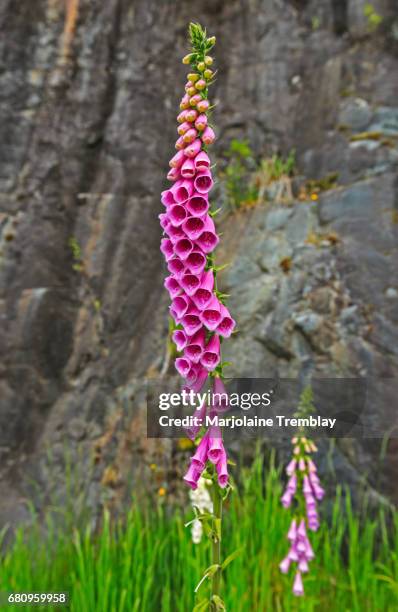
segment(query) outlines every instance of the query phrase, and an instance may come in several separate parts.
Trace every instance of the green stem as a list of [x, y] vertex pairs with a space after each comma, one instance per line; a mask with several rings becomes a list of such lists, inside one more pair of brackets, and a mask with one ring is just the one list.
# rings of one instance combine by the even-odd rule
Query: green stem
[[[213, 512], [215, 519], [213, 520], [219, 520], [220, 527], [219, 532], [221, 536], [222, 514], [222, 499], [217, 482], [213, 481]], [[212, 564], [220, 565], [221, 561], [221, 537], [213, 539], [212, 548]], [[221, 582], [221, 571], [217, 571], [212, 578], [212, 596], [215, 595], [220, 596]], [[214, 532], [218, 532], [215, 528]]]

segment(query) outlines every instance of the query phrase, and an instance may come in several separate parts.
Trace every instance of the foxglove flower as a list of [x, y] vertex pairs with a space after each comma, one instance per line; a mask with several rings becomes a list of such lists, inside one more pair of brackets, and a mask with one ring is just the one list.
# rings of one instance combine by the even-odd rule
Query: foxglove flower
[[316, 531], [319, 526], [319, 519], [317, 509], [317, 500], [321, 500], [324, 494], [317, 475], [315, 464], [308, 454], [315, 451], [317, 447], [307, 438], [302, 436], [293, 438], [293, 457], [285, 469], [289, 478], [286, 488], [281, 498], [282, 505], [286, 508], [290, 507], [295, 496], [298, 500], [300, 495], [304, 497], [305, 514], [298, 512], [292, 521], [287, 536], [290, 543], [290, 548], [287, 555], [281, 562], [279, 566], [281, 572], [287, 574], [292, 563], [296, 565], [296, 572], [293, 585], [293, 593], [297, 596], [304, 596], [304, 589], [302, 575], [309, 571], [309, 563], [315, 556], [309, 540], [307, 530]]
[[[183, 58], [183, 63], [191, 65], [177, 118], [177, 138], [167, 177], [173, 185], [161, 193], [161, 201], [166, 210], [159, 217], [164, 236], [160, 245], [170, 274], [164, 284], [171, 298], [170, 314], [175, 323], [172, 339], [178, 352], [174, 367], [184, 379], [184, 388], [199, 393], [210, 376], [214, 381], [214, 391], [226, 393], [222, 383], [221, 340], [230, 336], [234, 330], [235, 324], [217, 289], [213, 252], [219, 241], [209, 200], [209, 196], [214, 183], [207, 146], [214, 142], [216, 135], [209, 121], [208, 87], [212, 82], [213, 72], [208, 68], [214, 61], [206, 54], [215, 45], [215, 37], [207, 38], [205, 31], [198, 24], [190, 24], [192, 52]], [[221, 531], [221, 514], [222, 500], [225, 495], [220, 489], [226, 489], [229, 481], [227, 456], [219, 429], [212, 427], [200, 437], [203, 427], [196, 424], [187, 431], [191, 439], [195, 439], [197, 446], [184, 479], [194, 493], [201, 487], [201, 475], [213, 482], [214, 506], [214, 516], [212, 520], [213, 546], [213, 563], [221, 568], [219, 556], [220, 537], [213, 536]], [[216, 406], [201, 406], [199, 421], [203, 421], [208, 409], [211, 413], [223, 410], [229, 401], [221, 399]], [[212, 601], [222, 602], [219, 596], [219, 579], [214, 575], [213, 582]], [[195, 519], [193, 529], [194, 542], [200, 540], [202, 524]]]

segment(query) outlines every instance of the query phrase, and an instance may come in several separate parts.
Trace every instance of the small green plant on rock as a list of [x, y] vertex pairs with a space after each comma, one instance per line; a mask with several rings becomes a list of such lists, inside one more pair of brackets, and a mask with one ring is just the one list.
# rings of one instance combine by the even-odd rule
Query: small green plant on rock
[[232, 139], [228, 149], [225, 153], [225, 156], [228, 160], [224, 170], [220, 175], [225, 184], [226, 193], [229, 205], [235, 210], [245, 205], [256, 203], [258, 194], [256, 189], [251, 183], [250, 177], [256, 165], [253, 152], [247, 140]]
[[373, 5], [369, 3], [366, 3], [363, 10], [364, 15], [367, 19], [368, 26], [368, 30], [371, 32], [375, 31], [379, 27], [383, 20], [383, 17], [377, 13]]

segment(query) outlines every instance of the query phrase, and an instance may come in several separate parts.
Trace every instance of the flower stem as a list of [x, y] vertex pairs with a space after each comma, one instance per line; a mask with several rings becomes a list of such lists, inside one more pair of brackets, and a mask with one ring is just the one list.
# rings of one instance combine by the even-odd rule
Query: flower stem
[[[212, 544], [212, 564], [220, 565], [221, 561], [221, 544], [222, 522], [222, 505], [223, 501], [217, 482], [213, 481], [213, 506], [214, 522], [218, 521], [219, 529], [214, 524], [214, 532], [217, 533], [219, 537], [215, 537]], [[214, 575], [212, 579], [212, 596], [215, 595], [220, 596], [221, 578], [221, 571], [219, 570]]]

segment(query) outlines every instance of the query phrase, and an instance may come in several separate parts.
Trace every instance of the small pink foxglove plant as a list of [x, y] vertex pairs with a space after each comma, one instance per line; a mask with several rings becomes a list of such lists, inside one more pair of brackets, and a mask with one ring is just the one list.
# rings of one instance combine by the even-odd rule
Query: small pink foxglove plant
[[[215, 37], [208, 37], [200, 25], [190, 23], [189, 30], [192, 52], [183, 58], [183, 64], [190, 66], [177, 120], [176, 152], [169, 162], [170, 169], [167, 176], [172, 186], [161, 193], [161, 200], [166, 210], [159, 216], [164, 235], [161, 241], [161, 248], [170, 274], [164, 283], [171, 300], [170, 313], [175, 325], [172, 339], [179, 354], [175, 360], [175, 368], [184, 380], [184, 388], [198, 393], [210, 378], [215, 399], [210, 407], [204, 406], [196, 417], [204, 422], [206, 414], [213, 415], [226, 410], [228, 401], [223, 382], [223, 364], [221, 358], [221, 343], [224, 338], [229, 338], [236, 325], [224, 303], [224, 296], [218, 291], [216, 278], [218, 269], [215, 265], [213, 253], [219, 242], [209, 195], [214, 183], [208, 149], [216, 137], [209, 120], [211, 108], [208, 98], [208, 89], [214, 79], [213, 60], [208, 54], [215, 43]], [[199, 425], [186, 432], [198, 445], [183, 480], [192, 490], [196, 490], [201, 477], [212, 482], [213, 508], [211, 512], [203, 512], [196, 507], [196, 520], [201, 522], [212, 541], [213, 563], [206, 571], [196, 590], [206, 578], [212, 578], [212, 599], [200, 601], [201, 609], [224, 610], [220, 594], [221, 571], [232, 559], [231, 554], [222, 565], [220, 552], [222, 503], [230, 489], [227, 454], [223, 444], [221, 432], [217, 426], [206, 429]]]
[[[295, 576], [293, 584], [293, 593], [297, 596], [305, 595], [302, 574], [309, 572], [309, 562], [314, 559], [314, 553], [309, 538], [307, 530], [317, 531], [319, 527], [319, 518], [317, 508], [317, 501], [321, 501], [325, 493], [320, 483], [315, 464], [310, 455], [318, 449], [311, 440], [303, 435], [298, 435], [292, 439], [293, 449], [293, 456], [286, 468], [288, 479], [287, 485], [281, 499], [282, 505], [286, 508], [290, 508], [295, 498], [297, 505], [297, 509], [291, 523], [287, 536], [290, 546], [288, 553], [279, 565], [281, 573], [288, 573], [290, 566], [295, 566]], [[301, 394], [299, 407], [296, 416], [301, 417], [306, 416], [314, 410], [312, 400], [312, 388], [307, 386]]]

